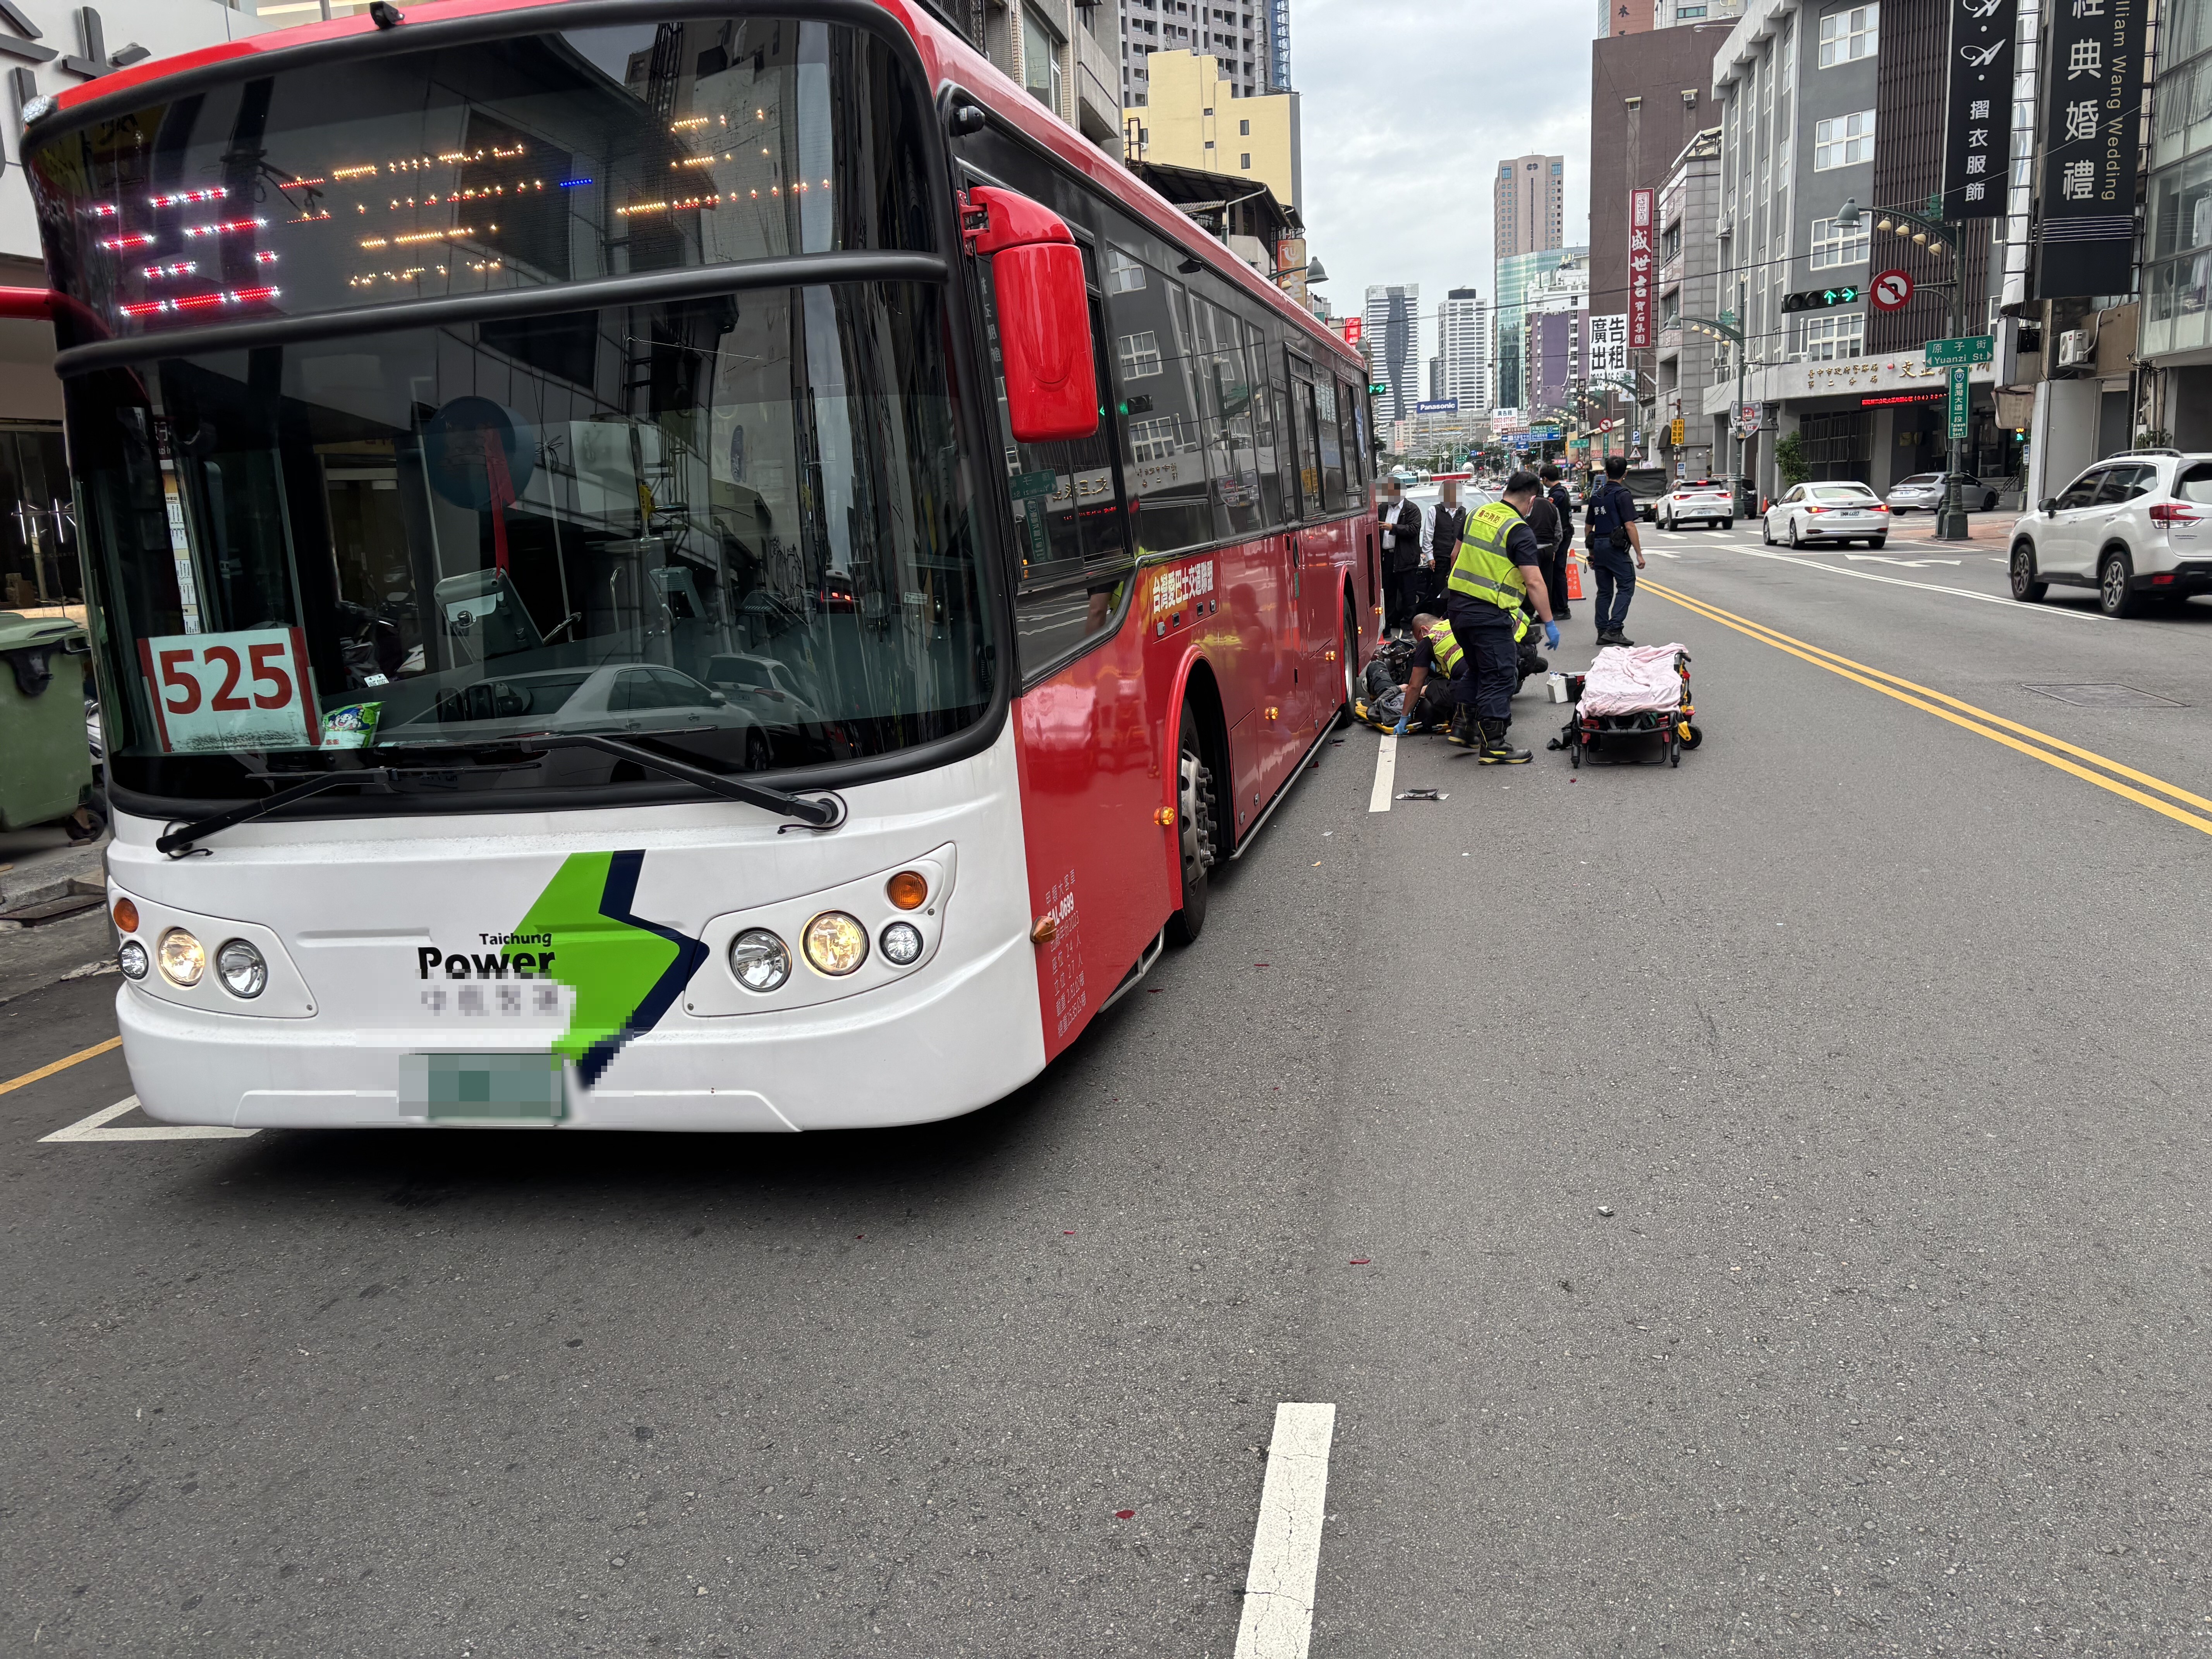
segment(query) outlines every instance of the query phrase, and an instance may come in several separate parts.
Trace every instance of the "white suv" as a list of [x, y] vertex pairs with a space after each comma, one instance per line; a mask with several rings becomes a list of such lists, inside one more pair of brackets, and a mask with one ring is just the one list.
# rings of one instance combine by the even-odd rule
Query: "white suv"
[[1659, 526], [1671, 531], [1692, 523], [1718, 524], [1724, 529], [1733, 528], [1734, 506], [1729, 483], [1721, 480], [1707, 479], [1678, 483], [1656, 503], [1655, 516]]
[[2150, 604], [2212, 590], [2212, 455], [2161, 449], [2130, 452], [2102, 459], [2014, 526], [2010, 550], [2010, 587], [2016, 600], [2039, 602], [2051, 584], [2094, 588], [2102, 613], [2113, 617], [2139, 615]]

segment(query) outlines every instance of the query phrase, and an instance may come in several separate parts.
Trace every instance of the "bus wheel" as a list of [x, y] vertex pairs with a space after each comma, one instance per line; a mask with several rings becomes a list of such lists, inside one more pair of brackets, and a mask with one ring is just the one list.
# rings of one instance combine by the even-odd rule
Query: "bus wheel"
[[1182, 868], [1182, 907], [1167, 921], [1168, 937], [1179, 946], [1193, 943], [1203, 929], [1208, 899], [1208, 872], [1216, 858], [1216, 786], [1200, 745], [1198, 711], [1187, 702], [1182, 712], [1179, 743], [1177, 823]]
[[1357, 629], [1352, 614], [1348, 609], [1344, 617], [1341, 651], [1343, 700], [1334, 723], [1339, 729], [1348, 726], [1356, 717], [1353, 705], [1357, 696], [1358, 678]]

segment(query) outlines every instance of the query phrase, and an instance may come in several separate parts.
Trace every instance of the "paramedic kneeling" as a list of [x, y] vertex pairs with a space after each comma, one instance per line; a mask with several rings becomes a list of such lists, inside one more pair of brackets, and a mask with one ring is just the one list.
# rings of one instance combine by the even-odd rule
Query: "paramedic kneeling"
[[1464, 683], [1469, 700], [1457, 708], [1448, 738], [1464, 746], [1479, 746], [1479, 759], [1484, 764], [1526, 763], [1530, 751], [1512, 748], [1507, 741], [1511, 697], [1519, 683], [1516, 611], [1526, 599], [1543, 624], [1547, 647], [1557, 649], [1559, 639], [1540, 568], [1546, 553], [1525, 520], [1541, 489], [1535, 475], [1522, 469], [1507, 477], [1500, 500], [1469, 515], [1448, 581], [1447, 614], [1455, 641], [1471, 659], [1472, 668]]
[[1414, 720], [1423, 692], [1432, 669], [1447, 683], [1446, 696], [1456, 704], [1466, 681], [1466, 654], [1443, 619], [1425, 612], [1413, 617], [1413, 632], [1419, 642], [1404, 690], [1402, 709], [1393, 735], [1404, 737], [1411, 721], [1427, 730], [1428, 717]]

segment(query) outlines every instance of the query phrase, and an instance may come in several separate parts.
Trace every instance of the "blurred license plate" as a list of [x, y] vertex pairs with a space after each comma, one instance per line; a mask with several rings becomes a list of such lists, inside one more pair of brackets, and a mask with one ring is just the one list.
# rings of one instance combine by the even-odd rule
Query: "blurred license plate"
[[563, 1078], [558, 1057], [542, 1053], [414, 1054], [400, 1057], [398, 1091], [400, 1115], [426, 1116], [434, 1121], [556, 1122], [564, 1116]]

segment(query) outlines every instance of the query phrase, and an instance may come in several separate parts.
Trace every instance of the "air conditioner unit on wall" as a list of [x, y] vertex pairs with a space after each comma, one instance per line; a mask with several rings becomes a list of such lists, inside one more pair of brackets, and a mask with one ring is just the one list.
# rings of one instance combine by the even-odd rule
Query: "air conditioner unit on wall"
[[2094, 346], [2086, 331], [2065, 331], [2059, 335], [2057, 362], [2059, 367], [2074, 367], [2092, 362], [2094, 353]]

